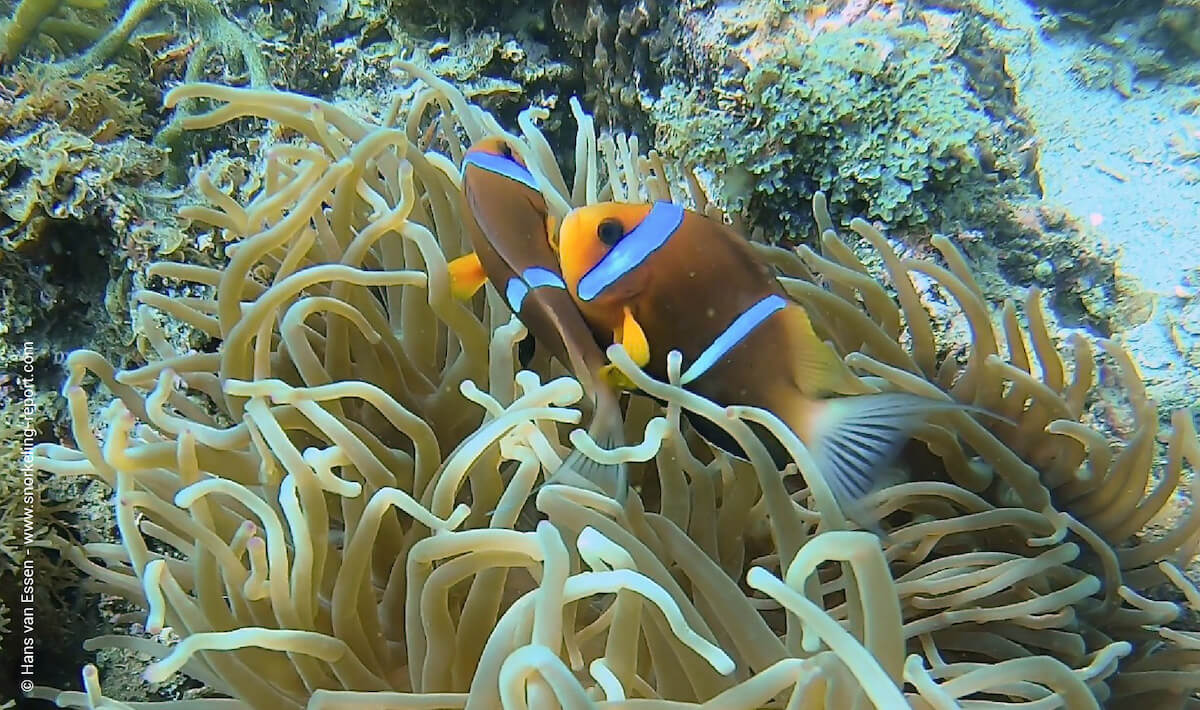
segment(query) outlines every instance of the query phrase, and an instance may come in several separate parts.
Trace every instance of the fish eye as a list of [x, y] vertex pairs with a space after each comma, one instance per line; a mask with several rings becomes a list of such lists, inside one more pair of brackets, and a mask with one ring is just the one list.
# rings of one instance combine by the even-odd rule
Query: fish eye
[[597, 228], [597, 235], [601, 242], [608, 246], [612, 246], [624, 236], [624, 229], [620, 221], [614, 218], [608, 218], [601, 221]]

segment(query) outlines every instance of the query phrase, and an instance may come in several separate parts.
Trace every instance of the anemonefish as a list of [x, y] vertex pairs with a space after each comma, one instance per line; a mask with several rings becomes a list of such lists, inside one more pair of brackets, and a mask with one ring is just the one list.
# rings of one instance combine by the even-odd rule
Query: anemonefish
[[[458, 298], [469, 299], [487, 279], [492, 283], [509, 307], [526, 326], [536, 342], [571, 370], [595, 405], [588, 433], [604, 448], [623, 445], [623, 421], [619, 404], [619, 393], [601, 377], [608, 360], [566, 289], [550, 238], [556, 231], [537, 179], [508, 140], [498, 136], [478, 140], [465, 154], [462, 165], [462, 200], [464, 219], [474, 252], [450, 262], [452, 290]], [[626, 466], [604, 466], [575, 450], [549, 479], [560, 480], [574, 472], [621, 501], [627, 493]]]
[[[816, 335], [805, 308], [789, 298], [771, 271], [738, 233], [721, 223], [669, 202], [650, 204], [603, 203], [574, 209], [564, 220], [559, 234], [559, 257], [566, 287], [595, 331], [610, 333], [651, 376], [666, 381], [667, 354], [674, 349], [682, 353], [681, 385], [722, 405], [745, 405], [765, 408], [777, 416], [809, 447], [835, 495], [845, 504], [852, 504], [877, 487], [880, 474], [927, 414], [956, 406], [901, 393], [874, 394], [851, 373], [833, 349]], [[725, 432], [701, 417], [689, 417], [698, 432], [720, 447], [737, 455], [740, 451]], [[791, 460], [781, 444], [764, 431], [759, 431], [780, 468]]]

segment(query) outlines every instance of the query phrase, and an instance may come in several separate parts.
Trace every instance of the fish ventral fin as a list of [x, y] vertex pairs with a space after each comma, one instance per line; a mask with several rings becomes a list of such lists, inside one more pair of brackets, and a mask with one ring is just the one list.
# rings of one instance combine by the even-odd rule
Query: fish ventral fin
[[629, 378], [615, 365], [611, 363], [602, 367], [600, 371], [600, 377], [602, 381], [615, 390], [628, 391], [635, 391], [639, 387]]
[[629, 306], [624, 306], [623, 311], [623, 318], [620, 327], [614, 331], [614, 340], [620, 343], [625, 347], [631, 358], [639, 367], [643, 367], [650, 361], [650, 348], [644, 331], [633, 314]]
[[[573, 449], [557, 470], [545, 482], [567, 484], [601, 493], [615, 500], [623, 506], [628, 496], [628, 467], [627, 463], [613, 464], [601, 464], [577, 449]], [[612, 442], [596, 441], [603, 448], [613, 448]]]
[[[622, 344], [626, 349], [632, 360], [640, 367], [645, 367], [650, 359], [650, 347], [644, 331], [629, 307], [624, 306], [621, 324], [612, 330], [614, 342]], [[615, 391], [632, 391], [638, 389], [635, 383], [621, 372], [615, 365], [611, 363], [600, 368], [599, 379]]]
[[844, 512], [857, 519], [863, 498], [887, 483], [889, 465], [918, 427], [933, 413], [975, 409], [955, 402], [933, 400], [908, 393], [891, 392], [878, 394], [834, 398], [808, 404], [816, 408], [805, 416], [807, 432], [796, 430], [805, 440], [823, 476]]

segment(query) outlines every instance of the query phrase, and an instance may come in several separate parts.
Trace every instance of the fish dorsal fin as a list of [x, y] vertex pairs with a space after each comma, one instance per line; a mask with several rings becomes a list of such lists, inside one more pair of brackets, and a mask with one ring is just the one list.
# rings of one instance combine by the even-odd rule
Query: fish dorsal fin
[[814, 330], [806, 310], [802, 306], [792, 303], [779, 316], [785, 320], [785, 326], [795, 346], [792, 350], [791, 367], [795, 386], [808, 396], [818, 396], [831, 393], [848, 394], [862, 394], [870, 390], [858, 380], [828, 343], [821, 340]]

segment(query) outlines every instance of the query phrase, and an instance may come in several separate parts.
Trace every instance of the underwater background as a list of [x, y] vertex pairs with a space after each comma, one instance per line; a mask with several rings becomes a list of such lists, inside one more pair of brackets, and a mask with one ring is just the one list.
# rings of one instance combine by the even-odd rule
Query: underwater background
[[[850, 220], [859, 217], [885, 233], [899, 257], [959, 266], [939, 244], [948, 243], [970, 263], [972, 289], [1010, 345], [1018, 314], [1038, 355], [1022, 366], [1067, 403], [1026, 428], [996, 436], [1042, 476], [1047, 502], [1083, 522], [1062, 525], [1014, 486], [978, 486], [989, 509], [1030, 508], [1052, 523], [956, 543], [906, 567], [900, 552], [879, 556], [897, 582], [924, 563], [989, 550], [1008, 557], [964, 563], [973, 572], [1052, 549], [1009, 540], [1056, 536], [1062, 554], [1019, 580], [996, 573], [992, 595], [944, 602], [962, 612], [939, 638], [910, 626], [903, 647], [937, 666], [930, 644], [943, 641], [949, 678], [966, 677], [974, 643], [996, 645], [991, 664], [1023, 657], [1057, 657], [1103, 707], [1194, 707], [1200, 699], [1199, 595], [1178, 574], [1200, 583], [1192, 479], [1200, 463], [1192, 411], [1200, 400], [1200, 3], [1195, 0], [636, 0], [439, 0], [0, 0], [0, 389], [0, 707], [50, 707], [54, 689], [80, 691], [85, 663], [107, 697], [134, 703], [238, 695], [219, 663], [147, 681], [151, 642], [84, 643], [118, 636], [175, 645], [183, 620], [148, 631], [145, 559], [170, 559], [186, 593], [201, 597], [185, 524], [156, 508], [128, 519], [151, 540], [148, 550], [129, 552], [108, 451], [122, 418], [108, 403], [152, 400], [162, 371], [113, 378], [173, 358], [225, 357], [230, 311], [206, 304], [240, 240], [286, 218], [292, 197], [259, 211], [258, 197], [328, 179], [297, 157], [271, 158], [277, 146], [323, 145], [332, 164], [350, 154], [374, 125], [392, 125], [454, 167], [474, 135], [465, 101], [482, 108], [560, 169], [565, 194], [580, 167], [580, 115], [589, 115], [606, 161], [590, 163], [614, 196], [688, 195], [773, 252], [772, 262], [793, 279], [808, 276], [881, 322], [868, 295], [830, 266], [801, 270], [795, 247], [821, 250], [821, 233], [833, 228], [857, 256], [833, 259], [898, 293], [890, 260]], [[409, 358], [428, 357], [429, 409], [396, 397], [428, 422], [446, 460], [493, 416], [457, 394], [464, 378], [476, 381], [507, 408], [517, 396], [496, 383], [497, 368], [521, 369], [494, 353], [504, 308], [476, 300], [477, 333], [431, 305], [429, 347], [403, 345]], [[313, 685], [395, 693], [385, 699], [327, 699], [331, 707], [464, 707], [470, 675], [424, 686], [447, 697], [423, 705], [397, 695], [420, 690], [407, 676], [377, 686], [300, 663], [294, 689], [264, 670], [281, 695], [232, 707], [300, 706]], [[982, 338], [961, 297], [915, 266], [910, 274], [932, 319], [938, 359], [967, 364]], [[1052, 678], [1014, 676], [943, 698], [880, 661], [915, 707], [955, 707], [931, 701], [1043, 699], [1046, 707], [1089, 707]], [[722, 527], [747, 519], [745, 550], [698, 542], [737, 592], [755, 559], [783, 574], [755, 488], [743, 516], [721, 513]], [[850, 590], [856, 577], [830, 558], [812, 562], [827, 590], [809, 591], [873, 653]], [[1028, 614], [1064, 616], [970, 640], [977, 627], [1026, 613], [973, 618], [968, 611], [1048, 598], [1075, 586], [1079, 594]], [[422, 219], [449, 259], [462, 252], [438, 183], [417, 167]], [[188, 429], [144, 433], [148, 494], [171, 502], [165, 471], [187, 483], [183, 465], [155, 458]], [[1049, 378], [1042, 351], [1079, 353], [1079, 341], [1094, 342], [1096, 387], [1071, 391], [1080, 360]], [[215, 429], [236, 426], [239, 414], [200, 397], [171, 411]], [[963, 512], [922, 505], [878, 515], [892, 533]], [[675, 520], [665, 483], [643, 484], [647, 508], [691, 534], [701, 506]], [[694, 686], [660, 686], [662, 697], [700, 703], [731, 687], [693, 672]], [[824, 702], [885, 703], [835, 668]], [[1052, 431], [1080, 448], [1059, 454], [1020, 443], [1065, 418], [1091, 428]], [[246, 303], [292, 262], [281, 253], [247, 268]], [[197, 82], [308, 96], [283, 100], [196, 90], [165, 100], [168, 90]], [[762, 612], [794, 658], [815, 657], [778, 607]], [[321, 533], [338, 552], [353, 535], [355, 507], [349, 503]], [[920, 599], [953, 591], [897, 592], [906, 625], [940, 604]], [[254, 440], [198, 467], [259, 467]], [[373, 383], [365, 346], [347, 347], [346, 372]], [[364, 196], [339, 226], [361, 230], [380, 206]], [[788, 689], [715, 707], [785, 707]], [[378, 445], [418, 470], [416, 447], [381, 435]], [[240, 661], [250, 669], [305, 655], [277, 648]], [[632, 177], [639, 156], [679, 189]], [[643, 660], [680, 651], [633, 634]], [[1000, 412], [1012, 419], [1037, 409], [1042, 390], [1022, 379], [1030, 405]], [[460, 580], [446, 592], [455, 621], [470, 586]], [[731, 463], [716, 485], [758, 486]], [[742, 681], [768, 665], [732, 653]], [[417, 523], [397, 522], [389, 531], [414, 547]], [[664, 562], [662, 578], [691, 578], [688, 564]], [[371, 568], [382, 598], [389, 565], [380, 555]], [[473, 346], [484, 355], [456, 370], [449, 362]], [[920, 341], [896, 320], [896, 349]], [[1032, 579], [1058, 574], [1053, 564], [1068, 570], [1049, 592]], [[930, 445], [937, 458], [964, 457], [962, 447]], [[1111, 486], [1090, 500], [1082, 482], [1103, 479]], [[1126, 504], [1146, 514], [1095, 521]], [[814, 519], [804, 521], [808, 541], [829, 533]], [[220, 448], [213, 433], [198, 433], [192, 446]], [[74, 707], [100, 707], [97, 695], [68, 698]], [[714, 512], [738, 496], [708, 492]], [[378, 193], [392, 199], [404, 191], [383, 178]], [[346, 431], [390, 426], [374, 415]], [[354, 283], [385, 302], [383, 283]], [[699, 595], [696, 581], [673, 588], [672, 595]], [[428, 252], [404, 257], [433, 273]], [[488, 527], [477, 504], [465, 527]], [[181, 385], [217, 399], [200, 379]], [[1141, 470], [1105, 480], [1100, 468]], [[654, 414], [629, 414], [638, 433]], [[362, 268], [382, 269], [382, 257], [363, 257]], [[313, 325], [323, 345], [336, 331]], [[557, 707], [531, 690], [534, 707]], [[713, 613], [701, 603], [688, 624]], [[988, 459], [973, 442], [964, 455]], [[1067, 460], [1090, 474], [1064, 473]]]

